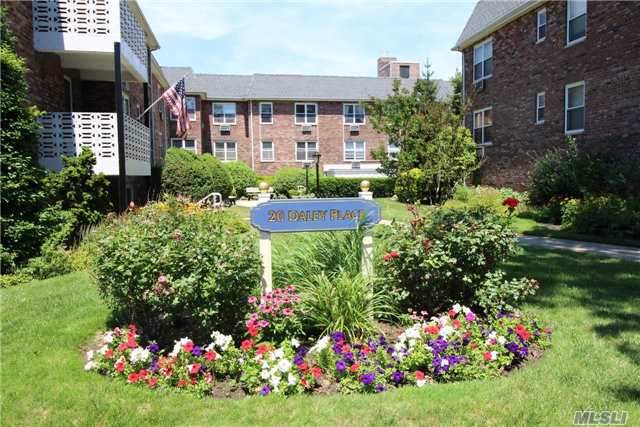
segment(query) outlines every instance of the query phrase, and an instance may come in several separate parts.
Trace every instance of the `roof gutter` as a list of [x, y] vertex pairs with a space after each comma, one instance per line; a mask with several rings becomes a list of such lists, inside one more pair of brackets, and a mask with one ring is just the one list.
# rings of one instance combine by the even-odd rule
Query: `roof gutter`
[[512, 11], [512, 12], [506, 15], [465, 40], [456, 44], [451, 50], [461, 52], [464, 48], [468, 47], [485, 38], [502, 27], [534, 9], [535, 9], [547, 0], [530, 0]]

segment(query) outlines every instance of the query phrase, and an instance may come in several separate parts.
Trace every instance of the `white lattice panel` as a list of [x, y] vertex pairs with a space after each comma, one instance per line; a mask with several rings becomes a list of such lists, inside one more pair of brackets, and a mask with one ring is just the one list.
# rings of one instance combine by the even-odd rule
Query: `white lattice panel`
[[146, 36], [144, 31], [131, 11], [126, 0], [120, 0], [120, 21], [121, 41], [127, 44], [128, 47], [144, 67], [145, 69], [148, 65], [147, 60], [147, 53]]
[[65, 113], [58, 112], [45, 114], [39, 120], [42, 126], [39, 141], [39, 162], [44, 168], [59, 171], [63, 166], [61, 156], [71, 156], [79, 154], [84, 146], [90, 148], [96, 156], [97, 163], [94, 169], [95, 173], [103, 173], [109, 175], [118, 175], [117, 134], [117, 117], [115, 113], [87, 113], [83, 112]]
[[150, 134], [150, 129], [138, 121], [126, 115], [125, 116], [124, 130], [125, 132], [125, 149], [126, 169], [127, 175], [138, 176], [149, 176], [151, 173], [150, 163], [151, 159]]

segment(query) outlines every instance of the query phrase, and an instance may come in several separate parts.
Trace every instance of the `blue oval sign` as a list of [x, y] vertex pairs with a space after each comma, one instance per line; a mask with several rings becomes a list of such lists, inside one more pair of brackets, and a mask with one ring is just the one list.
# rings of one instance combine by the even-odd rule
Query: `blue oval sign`
[[380, 208], [374, 201], [356, 198], [340, 198], [338, 199], [313, 199], [291, 200], [272, 200], [263, 203], [251, 209], [251, 225], [260, 230], [268, 232], [297, 232], [314, 231], [353, 230], [361, 226], [377, 224], [381, 219]]

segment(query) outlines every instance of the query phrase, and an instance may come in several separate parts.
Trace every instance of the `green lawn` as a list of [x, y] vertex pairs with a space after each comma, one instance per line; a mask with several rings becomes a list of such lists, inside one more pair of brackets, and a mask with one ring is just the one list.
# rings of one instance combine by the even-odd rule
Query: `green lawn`
[[509, 272], [537, 277], [543, 283], [539, 295], [526, 307], [555, 330], [553, 346], [542, 359], [501, 379], [429, 386], [421, 389], [408, 388], [379, 395], [274, 397], [233, 400], [199, 399], [190, 395], [156, 392], [119, 383], [94, 373], [83, 373], [82, 346], [104, 327], [108, 312], [85, 273], [78, 273], [0, 291], [1, 302], [2, 342], [0, 347], [2, 391], [0, 399], [3, 425], [401, 425], [571, 425], [576, 409], [629, 410], [629, 426], [640, 422], [640, 272], [636, 264], [584, 255], [528, 249], [507, 266]]

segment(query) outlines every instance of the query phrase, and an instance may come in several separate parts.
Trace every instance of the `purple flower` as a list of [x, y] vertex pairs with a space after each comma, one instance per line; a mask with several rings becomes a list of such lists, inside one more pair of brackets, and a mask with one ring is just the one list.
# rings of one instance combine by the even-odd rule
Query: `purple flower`
[[443, 356], [438, 355], [433, 359], [434, 371], [435, 375], [440, 375], [449, 371], [449, 369], [462, 361], [464, 357], [455, 355]]
[[338, 343], [337, 343], [332, 346], [333, 353], [334, 352], [336, 354], [341, 354], [342, 352], [342, 345]]
[[202, 351], [201, 347], [196, 345], [196, 347], [195, 345], [192, 351], [192, 354], [195, 356], [200, 356], [202, 355]]
[[375, 373], [371, 372], [369, 373], [365, 373], [361, 375], [360, 376], [360, 380], [363, 385], [368, 386], [372, 384], [375, 381], [376, 377]]
[[271, 391], [271, 390], [268, 385], [266, 385], [261, 389], [260, 393], [263, 397], [264, 396], [268, 395]]
[[149, 371], [153, 372], [157, 372], [158, 370], [158, 358], [154, 357], [152, 360], [151, 365], [150, 363]]
[[299, 353], [295, 355], [293, 360], [295, 365], [299, 365], [303, 363], [304, 361], [304, 356]]
[[382, 335], [381, 334], [378, 341], [381, 346], [387, 345], [386, 344], [386, 338]]
[[466, 320], [470, 322], [471, 322], [475, 320], [475, 314], [473, 312], [469, 311], [466, 315]]
[[448, 342], [443, 338], [440, 335], [436, 340], [432, 340], [429, 342], [429, 346], [433, 348], [432, 352], [434, 356], [435, 356], [442, 352], [446, 350], [448, 346]]
[[345, 371], [346, 367], [345, 362], [342, 360], [338, 360], [336, 363], [336, 368], [338, 372], [342, 373]]
[[377, 384], [375, 387], [375, 388], [376, 393], [380, 393], [386, 390], [383, 384]]
[[337, 331], [335, 332], [334, 332], [330, 335], [332, 340], [335, 342], [340, 343], [346, 340], [345, 334], [343, 332]]
[[527, 357], [528, 353], [528, 347], [524, 346], [522, 346], [518, 351], [518, 356], [522, 358], [523, 358]]
[[391, 380], [396, 384], [400, 384], [404, 379], [404, 373], [398, 370], [397, 370], [393, 372], [391, 376]]
[[349, 363], [353, 363], [354, 362], [354, 358], [353, 353], [349, 352], [345, 353], [343, 355], [344, 360]]
[[157, 343], [153, 342], [152, 342], [148, 345], [147, 349], [152, 353], [157, 353], [159, 350], [159, 346]]
[[513, 342], [509, 342], [505, 344], [505, 348], [510, 352], [517, 355], [519, 347], [517, 343]]

